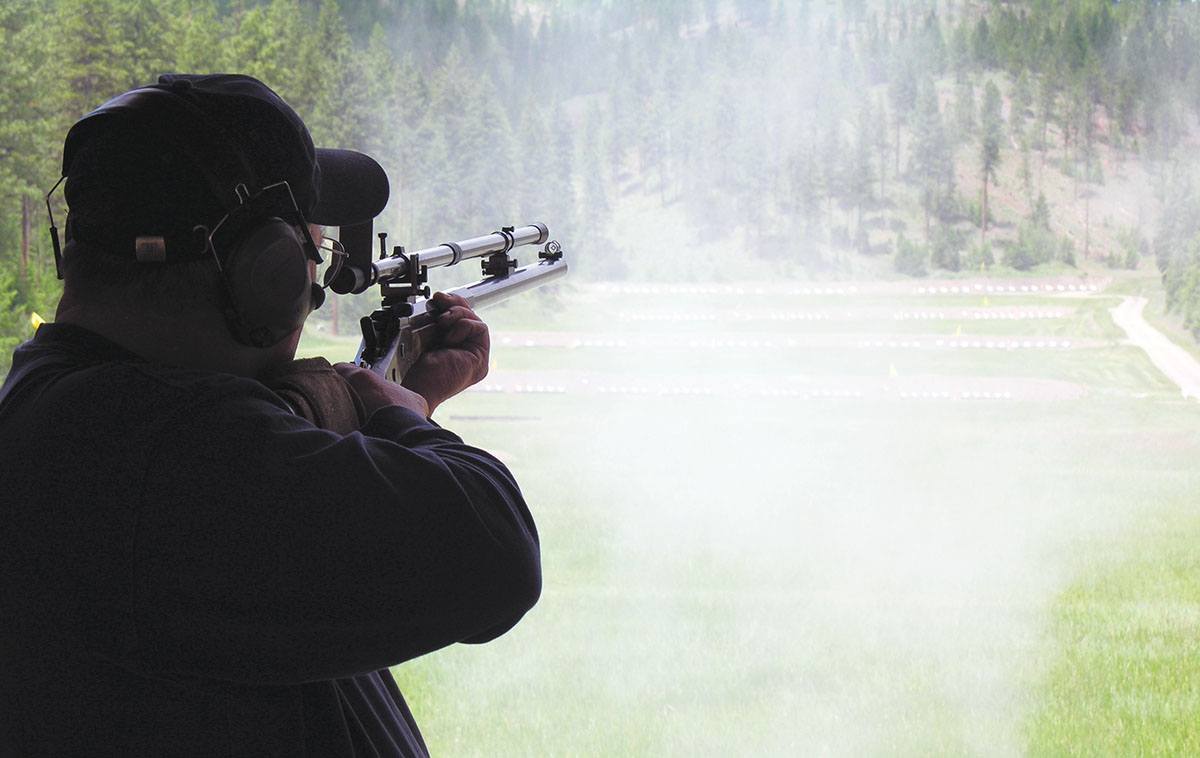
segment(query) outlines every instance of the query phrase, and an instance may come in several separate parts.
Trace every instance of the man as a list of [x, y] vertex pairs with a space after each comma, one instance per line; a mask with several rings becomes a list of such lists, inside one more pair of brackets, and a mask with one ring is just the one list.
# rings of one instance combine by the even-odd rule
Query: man
[[453, 643], [488, 641], [512, 627], [538, 598], [541, 568], [535, 527], [514, 480], [502, 464], [427, 420], [438, 404], [483, 377], [488, 360], [488, 329], [461, 301], [439, 294], [441, 346], [424, 354], [400, 387], [349, 365], [292, 364], [301, 324], [322, 296], [313, 282], [318, 226], [357, 223], [378, 215], [387, 200], [387, 178], [374, 160], [350, 151], [315, 150], [301, 119], [266, 86], [247, 76], [169, 76], [111, 101], [73, 126], [64, 148], [66, 243], [60, 257], [65, 289], [56, 320], [19, 349], [0, 395], [0, 756], [403, 756], [426, 754], [426, 747], [387, 667]]

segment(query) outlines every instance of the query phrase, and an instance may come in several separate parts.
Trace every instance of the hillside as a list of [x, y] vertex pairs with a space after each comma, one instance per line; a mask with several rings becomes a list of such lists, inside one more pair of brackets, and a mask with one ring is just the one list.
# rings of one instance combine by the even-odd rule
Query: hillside
[[[1153, 258], [1166, 277], [1166, 299], [1192, 330], [1200, 329], [1200, 198], [1194, 190], [1200, 93], [1200, 9], [1194, 4], [1071, 2], [972, 2], [676, 0], [666, 3], [459, 2], [455, 3], [263, 2], [76, 0], [21, 0], [7, 5], [0, 21], [11, 42], [0, 55], [7, 85], [0, 145], [0, 347], [28, 337], [30, 312], [51, 310], [59, 292], [39, 214], [44, 191], [58, 178], [58, 141], [74, 120], [107, 98], [167, 70], [237, 70], [261, 76], [299, 110], [318, 143], [360, 149], [377, 157], [391, 176], [393, 200], [378, 224], [394, 242], [417, 248], [493, 230], [506, 223], [546, 222], [573, 255], [576, 280], [868, 279], [976, 274], [1007, 277], [1029, 271], [1073, 276]], [[138, 39], [138, 57], [112, 55], [121, 39]], [[980, 227], [985, 174], [989, 198], [986, 243]], [[332, 327], [324, 310], [314, 321]]]

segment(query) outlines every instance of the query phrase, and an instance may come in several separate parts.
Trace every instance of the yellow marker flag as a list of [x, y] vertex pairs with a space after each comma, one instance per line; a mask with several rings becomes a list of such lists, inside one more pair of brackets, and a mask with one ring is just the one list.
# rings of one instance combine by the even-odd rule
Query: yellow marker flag
[[889, 375], [893, 377], [899, 376], [899, 373], [894, 364], [889, 364]]
[[985, 295], [984, 300], [984, 306], [989, 306], [990, 302], [988, 296]]
[[956, 328], [955, 336], [962, 336], [962, 328], [959, 324]]
[[981, 260], [980, 269], [981, 272], [985, 272], [986, 268], [986, 262]]
[[31, 312], [30, 318], [29, 320], [31, 325], [35, 331], [46, 321], [36, 312]]

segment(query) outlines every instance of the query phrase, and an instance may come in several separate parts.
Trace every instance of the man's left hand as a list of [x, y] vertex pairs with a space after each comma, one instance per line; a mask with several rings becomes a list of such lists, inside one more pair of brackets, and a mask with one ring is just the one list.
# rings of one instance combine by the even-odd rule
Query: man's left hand
[[439, 337], [435, 347], [424, 352], [409, 369], [400, 385], [421, 395], [427, 402], [430, 415], [440, 403], [482, 380], [487, 375], [490, 351], [490, 338], [487, 325], [475, 314], [461, 296], [438, 292], [433, 295], [432, 302], [441, 311], [436, 320]]

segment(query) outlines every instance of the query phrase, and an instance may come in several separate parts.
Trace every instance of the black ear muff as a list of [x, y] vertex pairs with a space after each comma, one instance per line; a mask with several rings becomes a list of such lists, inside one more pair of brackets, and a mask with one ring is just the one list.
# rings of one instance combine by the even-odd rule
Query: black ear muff
[[309, 313], [321, 304], [313, 293], [321, 290], [312, 283], [309, 255], [304, 241], [293, 226], [278, 218], [260, 220], [246, 231], [228, 257], [223, 272], [228, 298], [228, 321], [238, 340], [255, 347], [265, 347], [275, 344], [301, 327]]

